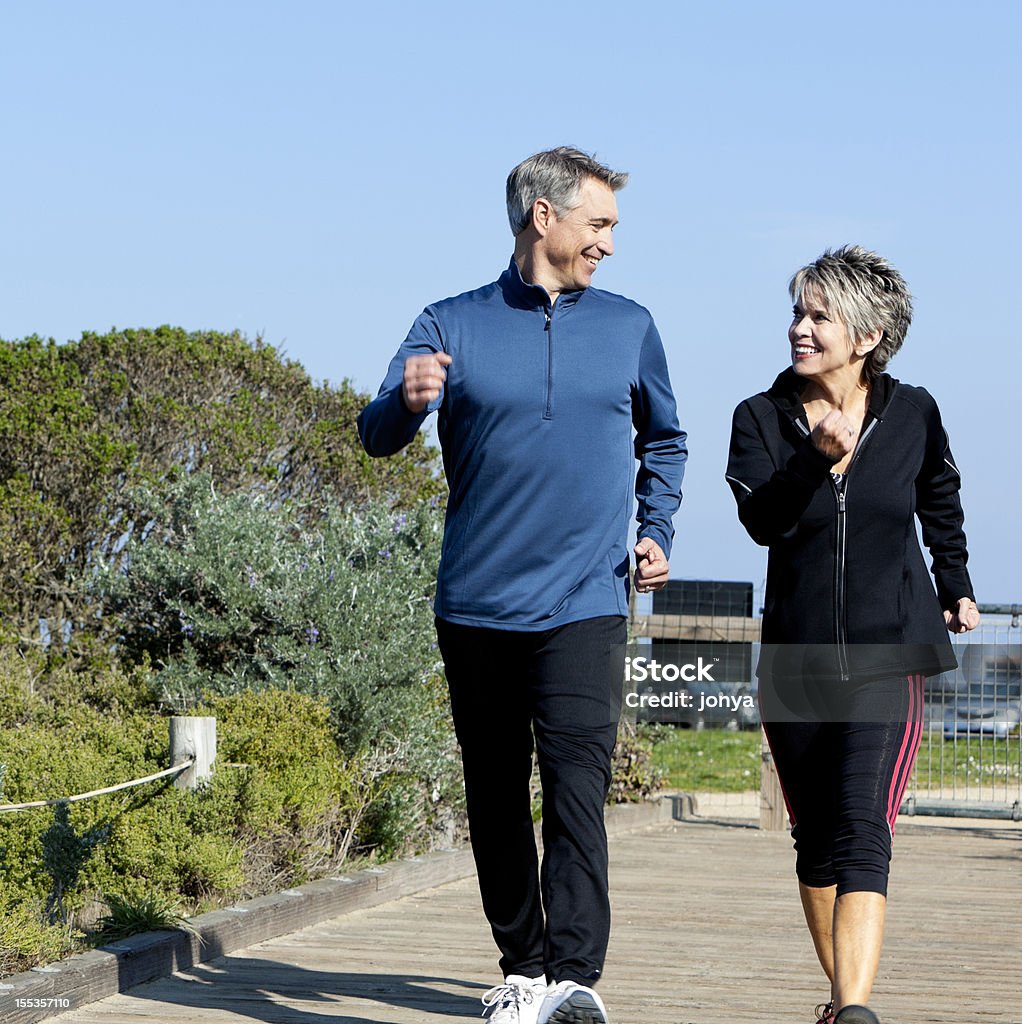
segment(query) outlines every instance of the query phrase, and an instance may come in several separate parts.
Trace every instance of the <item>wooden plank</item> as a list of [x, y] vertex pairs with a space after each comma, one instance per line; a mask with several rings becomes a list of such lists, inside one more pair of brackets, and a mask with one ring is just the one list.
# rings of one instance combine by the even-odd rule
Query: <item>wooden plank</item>
[[[646, 1024], [723, 1024], [813, 1021], [812, 1009], [827, 993], [798, 905], [789, 836], [695, 819], [612, 838], [613, 933], [602, 991], [614, 1023], [641, 1020]], [[438, 1024], [479, 1020], [479, 996], [495, 981], [497, 956], [482, 915], [474, 879], [469, 878], [269, 940], [56, 1018], [64, 1024], [126, 1024], [137, 1021], [214, 1024], [245, 1019], [277, 1024]], [[883, 1020], [907, 1024], [1019, 1024], [1022, 1020], [1019, 974], [1022, 945], [1022, 830], [1017, 826], [986, 828], [940, 826], [914, 823], [901, 824], [896, 841], [887, 945], [873, 1001]]]
[[705, 616], [660, 614], [636, 615], [630, 619], [630, 634], [635, 637], [652, 637], [667, 640], [738, 642], [750, 643], [760, 641], [761, 619], [736, 616]]
[[[369, 907], [471, 874], [475, 870], [470, 849], [462, 848], [387, 863], [384, 867], [363, 870], [346, 877], [325, 879], [192, 918], [193, 933], [163, 931], [137, 935], [99, 950], [77, 955], [45, 969], [21, 973], [0, 984], [0, 1024], [30, 1024], [50, 1018], [54, 1004], [74, 1009], [141, 984], [259, 942], [356, 910]], [[673, 801], [666, 799], [607, 808], [607, 830], [611, 834], [670, 819]]]

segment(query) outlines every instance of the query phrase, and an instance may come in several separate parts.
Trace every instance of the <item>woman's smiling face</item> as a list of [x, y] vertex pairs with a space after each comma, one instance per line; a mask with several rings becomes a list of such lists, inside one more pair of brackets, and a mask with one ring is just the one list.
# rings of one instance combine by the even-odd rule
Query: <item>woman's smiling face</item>
[[808, 288], [799, 298], [793, 309], [793, 318], [788, 331], [788, 337], [791, 348], [791, 362], [795, 372], [804, 377], [810, 378], [844, 372], [849, 368], [855, 353], [855, 346], [847, 326], [829, 309], [823, 296]]

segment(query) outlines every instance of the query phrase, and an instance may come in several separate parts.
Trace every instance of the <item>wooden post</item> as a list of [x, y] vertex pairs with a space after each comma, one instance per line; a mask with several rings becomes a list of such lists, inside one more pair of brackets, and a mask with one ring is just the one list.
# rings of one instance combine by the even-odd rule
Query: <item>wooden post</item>
[[216, 719], [211, 717], [175, 716], [170, 718], [170, 758], [172, 766], [192, 758], [195, 763], [175, 777], [174, 785], [180, 788], [195, 789], [210, 778], [216, 755]]
[[763, 734], [761, 752], [760, 824], [760, 828], [764, 830], [778, 831], [785, 830], [788, 826], [787, 812], [774, 762], [765, 734]]

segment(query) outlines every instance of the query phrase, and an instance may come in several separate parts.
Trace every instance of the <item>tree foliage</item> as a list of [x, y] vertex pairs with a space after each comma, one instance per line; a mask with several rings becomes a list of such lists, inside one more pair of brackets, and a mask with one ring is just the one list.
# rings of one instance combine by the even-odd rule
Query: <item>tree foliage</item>
[[442, 491], [435, 455], [419, 437], [399, 458], [372, 461], [363, 453], [355, 432], [355, 418], [367, 399], [345, 382], [337, 387], [313, 383], [304, 369], [259, 340], [250, 342], [242, 336], [163, 327], [153, 330], [116, 331], [105, 335], [85, 333], [79, 341], [61, 345], [35, 337], [0, 343], [0, 547], [0, 618], [16, 639], [66, 641], [74, 630], [92, 629], [95, 610], [79, 586], [99, 560], [119, 562], [126, 541], [145, 527], [131, 498], [139, 484], [162, 485], [181, 475], [208, 472], [222, 494], [237, 490], [261, 493], [272, 503], [310, 499], [329, 489], [338, 501], [358, 501], [381, 496], [399, 508]]

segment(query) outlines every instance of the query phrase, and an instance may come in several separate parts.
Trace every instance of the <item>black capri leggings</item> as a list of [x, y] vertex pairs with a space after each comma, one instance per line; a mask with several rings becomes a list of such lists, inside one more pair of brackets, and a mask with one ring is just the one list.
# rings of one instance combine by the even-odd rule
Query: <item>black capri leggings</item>
[[860, 890], [886, 894], [895, 822], [922, 736], [924, 676], [914, 675], [843, 686], [832, 706], [841, 712], [812, 715], [813, 720], [795, 720], [785, 710], [800, 702], [786, 700], [786, 691], [801, 686], [803, 699], [808, 685], [790, 681], [761, 683], [760, 700], [764, 726], [788, 810], [796, 852], [796, 877], [810, 887], [837, 886], [837, 896]]

